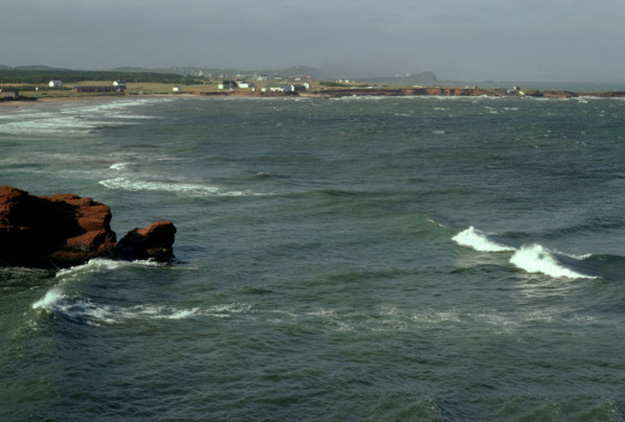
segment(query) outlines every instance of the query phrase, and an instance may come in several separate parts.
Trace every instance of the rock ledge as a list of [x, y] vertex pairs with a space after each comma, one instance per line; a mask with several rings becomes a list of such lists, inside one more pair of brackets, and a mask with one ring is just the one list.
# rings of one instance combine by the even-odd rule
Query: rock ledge
[[168, 262], [174, 259], [173, 246], [176, 229], [171, 221], [157, 221], [145, 229], [134, 229], [122, 238], [120, 242], [116, 242], [116, 234], [109, 228], [112, 215], [109, 207], [90, 198], [69, 194], [58, 194], [50, 196], [39, 196], [31, 195], [27, 192], [10, 186], [0, 186], [0, 266], [18, 266], [44, 268], [64, 268], [84, 264], [90, 259], [100, 257], [104, 258], [132, 260], [139, 259], [153, 259], [164, 262]]

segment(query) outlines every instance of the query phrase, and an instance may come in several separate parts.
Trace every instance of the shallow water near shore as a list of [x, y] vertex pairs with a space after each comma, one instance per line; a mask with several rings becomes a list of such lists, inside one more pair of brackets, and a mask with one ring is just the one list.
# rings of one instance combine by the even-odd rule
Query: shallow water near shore
[[172, 220], [178, 228], [174, 265], [99, 260], [57, 273], [20, 268], [0, 268], [0, 420], [195, 420], [238, 421], [412, 420], [437, 421], [536, 420], [623, 420], [625, 369], [625, 162], [625, 101], [616, 99], [446, 98], [435, 97], [365, 98], [338, 99], [152, 98], [33, 105], [0, 109], [0, 182], [40, 195], [65, 192], [91, 197], [110, 206], [117, 235], [160, 219]]

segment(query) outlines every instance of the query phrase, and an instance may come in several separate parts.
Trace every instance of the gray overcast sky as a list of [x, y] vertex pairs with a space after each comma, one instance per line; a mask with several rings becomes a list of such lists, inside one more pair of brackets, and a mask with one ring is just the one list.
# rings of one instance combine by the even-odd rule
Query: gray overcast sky
[[279, 68], [302, 65], [340, 70], [346, 77], [387, 75], [432, 70], [443, 80], [516, 80], [625, 81], [625, 0], [241, 0], [0, 0], [0, 64], [11, 66], [37, 64], [78, 69], [110, 69], [121, 66], [166, 67], [178, 65], [243, 68]]

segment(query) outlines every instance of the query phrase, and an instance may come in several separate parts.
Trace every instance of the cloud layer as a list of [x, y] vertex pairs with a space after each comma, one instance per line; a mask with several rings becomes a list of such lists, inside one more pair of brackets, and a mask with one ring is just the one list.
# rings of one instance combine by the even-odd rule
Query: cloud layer
[[367, 0], [266, 0], [262, 2], [247, 0], [109, 0], [105, 1], [77, 0], [6, 0], [0, 17], [0, 64], [11, 65], [40, 64], [83, 69], [109, 69], [121, 66], [139, 66], [152, 67], [182, 65], [247, 68], [276, 68], [305, 65], [338, 69], [347, 76], [381, 75], [432, 70], [441, 78], [463, 80], [623, 80], [625, 32], [625, 4], [620, 0], [472, 0], [393, 0], [386, 2]]

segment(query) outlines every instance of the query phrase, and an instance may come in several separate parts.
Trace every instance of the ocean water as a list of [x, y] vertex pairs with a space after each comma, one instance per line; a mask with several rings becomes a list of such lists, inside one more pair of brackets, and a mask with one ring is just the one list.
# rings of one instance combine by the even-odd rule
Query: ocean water
[[0, 421], [194, 421], [623, 421], [625, 401], [625, 101], [616, 99], [449, 98], [229, 99], [128, 97], [122, 100], [44, 104], [0, 109], [0, 182], [40, 195], [64, 192], [87, 196], [111, 206], [117, 236], [160, 219], [171, 219], [177, 227], [174, 264], [94, 260], [85, 265], [57, 272], [18, 268], [0, 268]]

